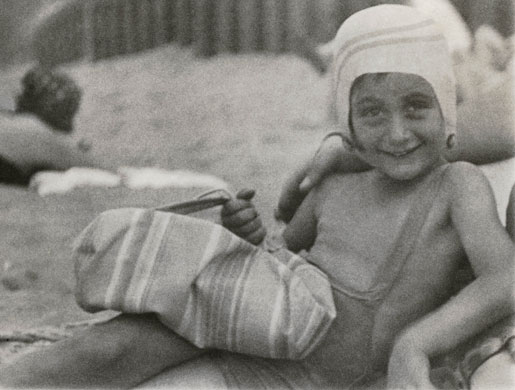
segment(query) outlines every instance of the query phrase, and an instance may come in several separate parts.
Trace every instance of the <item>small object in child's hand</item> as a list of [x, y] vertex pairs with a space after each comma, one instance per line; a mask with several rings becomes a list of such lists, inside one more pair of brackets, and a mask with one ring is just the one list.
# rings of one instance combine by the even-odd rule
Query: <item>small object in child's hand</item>
[[205, 198], [182, 202], [176, 203], [169, 205], [161, 206], [154, 208], [156, 211], [169, 212], [185, 215], [204, 210], [213, 207], [225, 204], [229, 199], [226, 197], [217, 197], [215, 198]]

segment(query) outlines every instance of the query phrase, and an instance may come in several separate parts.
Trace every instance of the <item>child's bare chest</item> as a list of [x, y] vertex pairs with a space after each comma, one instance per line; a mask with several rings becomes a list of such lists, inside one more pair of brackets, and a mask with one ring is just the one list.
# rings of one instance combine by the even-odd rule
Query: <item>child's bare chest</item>
[[423, 186], [421, 191], [407, 192], [396, 197], [378, 199], [369, 193], [357, 191], [348, 191], [337, 199], [333, 199], [325, 204], [319, 216], [317, 238], [315, 244], [310, 252], [318, 265], [331, 276], [335, 285], [349, 286], [356, 291], [367, 291], [381, 281], [385, 270], [396, 269], [407, 261], [408, 269], [424, 270], [423, 274], [430, 280], [441, 279], [442, 274], [447, 274], [452, 270], [460, 252], [457, 237], [451, 226], [442, 197], [428, 194], [429, 199], [424, 207], [416, 204], [425, 196]]
[[359, 258], [366, 262], [378, 263], [390, 253], [402, 234], [411, 234], [403, 229], [411, 210], [411, 197], [407, 196], [386, 202], [379, 202], [368, 194], [353, 193], [328, 206], [319, 222], [319, 234], [335, 235], [335, 245], [339, 245], [339, 249], [348, 259], [348, 256]]
[[428, 264], [440, 263], [447, 270], [451, 269], [462, 256], [462, 252], [457, 235], [452, 226], [448, 211], [448, 197], [445, 191], [440, 191], [441, 172], [435, 172], [439, 176], [433, 175], [411, 187], [399, 187], [385, 191], [374, 191], [370, 184], [370, 174], [334, 178], [324, 190], [326, 196], [317, 211], [317, 238], [310, 252], [322, 268], [337, 279], [350, 279], [347, 275], [352, 274], [353, 283], [365, 286], [369, 285], [385, 267], [393, 261], [405, 262], [406, 256]]

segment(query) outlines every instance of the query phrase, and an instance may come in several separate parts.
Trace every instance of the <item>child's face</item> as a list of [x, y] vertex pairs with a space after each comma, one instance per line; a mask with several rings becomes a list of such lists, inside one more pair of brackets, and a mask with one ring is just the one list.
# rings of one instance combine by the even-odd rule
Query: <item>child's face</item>
[[353, 131], [353, 141], [361, 158], [381, 172], [394, 179], [401, 180], [408, 180], [424, 174], [441, 163], [443, 159], [442, 154], [445, 144], [444, 123], [438, 102], [430, 84], [421, 77], [416, 75], [399, 73], [390, 73], [381, 75], [366, 75], [352, 89], [350, 114]]

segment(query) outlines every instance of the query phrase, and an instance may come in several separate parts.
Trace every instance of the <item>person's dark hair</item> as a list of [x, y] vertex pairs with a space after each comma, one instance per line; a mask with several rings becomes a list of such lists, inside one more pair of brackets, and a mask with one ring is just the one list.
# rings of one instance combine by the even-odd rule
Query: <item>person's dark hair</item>
[[71, 132], [73, 129], [73, 119], [79, 108], [82, 92], [74, 80], [67, 75], [39, 67], [35, 67], [27, 72], [24, 76], [21, 82], [22, 86], [22, 94], [17, 98], [16, 112], [22, 113], [26, 112], [34, 114], [40, 119], [56, 130], [64, 132]]

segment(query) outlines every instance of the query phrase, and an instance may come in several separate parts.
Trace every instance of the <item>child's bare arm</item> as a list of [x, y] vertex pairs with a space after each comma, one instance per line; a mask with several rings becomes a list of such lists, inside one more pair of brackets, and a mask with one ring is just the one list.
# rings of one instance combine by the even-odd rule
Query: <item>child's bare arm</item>
[[317, 229], [316, 231], [317, 220], [315, 214], [315, 192], [311, 191], [300, 206], [287, 226], [283, 233], [283, 237], [289, 250], [297, 252], [303, 249], [309, 249], [313, 244], [316, 237]]
[[417, 325], [418, 330], [426, 330], [434, 338], [428, 346], [427, 352], [431, 354], [446, 351], [461, 341], [509, 314], [514, 310], [513, 301], [513, 275], [515, 255], [515, 246], [499, 220], [492, 191], [487, 180], [477, 168], [467, 163], [457, 163], [449, 173], [451, 185], [453, 186], [453, 196], [451, 208], [451, 218], [476, 276], [475, 281], [468, 286], [449, 302]]
[[[398, 362], [408, 355], [419, 357], [423, 355], [427, 357], [446, 352], [471, 336], [483, 330], [514, 311], [514, 292], [513, 288], [514, 276], [515, 245], [499, 221], [492, 191], [487, 180], [477, 168], [467, 163], [457, 163], [449, 171], [449, 182], [451, 201], [451, 220], [457, 231], [464, 249], [476, 275], [476, 279], [453, 298], [441, 307], [407, 328], [397, 340], [391, 356], [389, 374], [396, 376], [395, 370], [402, 365]], [[393, 385], [399, 385], [395, 378], [389, 378]]]
[[95, 387], [110, 388], [130, 388], [167, 368], [199, 356], [203, 351], [195, 347], [161, 324], [154, 315], [131, 315], [123, 314], [106, 323], [93, 326], [71, 338], [63, 340], [36, 352], [22, 356], [11, 364], [0, 366], [0, 387], [77, 388]]

